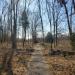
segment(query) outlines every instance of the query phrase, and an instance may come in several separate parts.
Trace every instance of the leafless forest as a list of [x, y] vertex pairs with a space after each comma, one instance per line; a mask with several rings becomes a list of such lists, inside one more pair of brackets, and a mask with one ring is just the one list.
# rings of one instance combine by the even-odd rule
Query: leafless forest
[[0, 75], [75, 75], [75, 0], [0, 0]]

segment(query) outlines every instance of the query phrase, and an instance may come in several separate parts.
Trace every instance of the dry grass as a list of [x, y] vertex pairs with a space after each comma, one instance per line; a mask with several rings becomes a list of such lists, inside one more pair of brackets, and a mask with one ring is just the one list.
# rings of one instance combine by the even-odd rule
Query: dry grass
[[63, 57], [56, 57], [58, 56], [54, 57], [49, 57], [47, 56], [45, 57], [47, 62], [48, 62], [50, 69], [50, 70], [52, 73], [52, 75], [75, 75], [75, 60], [67, 60]]
[[[23, 53], [22, 55], [22, 53], [18, 54], [15, 52], [14, 53], [12, 61], [12, 68], [14, 75], [25, 75], [27, 71], [27, 61], [29, 61], [31, 57], [31, 55], [27, 55]], [[0, 49], [1, 47], [0, 52], [0, 66], [2, 63], [5, 52], [6, 54], [7, 52], [13, 50], [11, 48], [11, 44], [6, 45], [8, 44], [6, 43], [2, 44], [4, 45], [0, 45]], [[17, 50], [23, 51], [22, 50], [25, 52], [26, 52], [27, 47], [28, 49], [32, 47], [32, 45], [25, 44], [25, 46], [26, 47], [22, 48], [22, 44], [18, 43], [17, 46]], [[6, 72], [2, 72], [2, 75], [6, 75]]]
[[[17, 42], [17, 49], [24, 49], [32, 47], [32, 43], [25, 42], [27, 43], [24, 44], [24, 48], [23, 46], [23, 43], [21, 42]], [[0, 49], [7, 49], [12, 48], [12, 43], [10, 42], [3, 42], [5, 43], [0, 43]]]
[[70, 40], [68, 40], [62, 39], [64, 40], [59, 40], [57, 48], [61, 50], [61, 49], [64, 50], [69, 50], [67, 51], [71, 50]]
[[14, 75], [25, 75], [27, 71], [27, 62], [25, 61], [30, 60], [30, 56], [24, 55], [16, 55], [14, 54], [12, 62], [12, 66], [14, 67], [12, 67]]
[[[70, 51], [71, 49], [70, 40], [68, 40], [62, 39], [64, 40], [59, 40], [57, 45], [58, 46], [54, 47], [54, 42], [52, 45], [52, 49], [57, 50], [61, 50]], [[45, 49], [46, 51], [51, 49], [51, 44], [47, 43], [46, 43], [42, 46], [46, 48]]]
[[[68, 39], [60, 39], [59, 41], [58, 39], [58, 44], [55, 48], [54, 45], [53, 43], [53, 49], [66, 50], [71, 50], [70, 40]], [[25, 49], [31, 47], [33, 47], [33, 44], [31, 43], [26, 42], [23, 48], [23, 43], [21, 42], [17, 42], [17, 48], [20, 49]], [[0, 42], [0, 48], [3, 48], [1, 49], [5, 48], [4, 49], [9, 48], [13, 47], [12, 46], [10, 41], [9, 43], [6, 42], [1, 44]], [[49, 43], [45, 43], [44, 46], [45, 48], [50, 49], [50, 44]]]

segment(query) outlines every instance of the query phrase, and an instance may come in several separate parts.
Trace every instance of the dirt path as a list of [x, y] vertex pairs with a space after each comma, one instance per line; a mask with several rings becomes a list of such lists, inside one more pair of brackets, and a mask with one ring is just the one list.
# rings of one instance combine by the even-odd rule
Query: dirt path
[[31, 58], [31, 62], [28, 63], [28, 69], [29, 67], [28, 74], [29, 75], [50, 75], [49, 70], [49, 65], [45, 63], [48, 63], [46, 62], [44, 57], [43, 54], [43, 47], [38, 44], [39, 45], [37, 45], [34, 47], [35, 51], [33, 53]]

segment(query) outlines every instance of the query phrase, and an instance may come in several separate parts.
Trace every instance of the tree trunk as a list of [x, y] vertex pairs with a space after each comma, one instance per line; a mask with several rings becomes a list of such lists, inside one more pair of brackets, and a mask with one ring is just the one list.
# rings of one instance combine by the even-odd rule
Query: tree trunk
[[55, 22], [55, 12], [54, 7], [54, 3], [53, 1], [52, 13], [53, 19], [54, 31], [54, 48], [55, 46], [55, 33], [56, 29]]
[[70, 37], [72, 33], [72, 31], [69, 19], [68, 11], [65, 3], [64, 5], [65, 11], [67, 19], [68, 26]]
[[15, 5], [14, 7], [14, 24], [13, 28], [13, 32], [12, 36], [13, 34], [12, 39], [12, 48], [15, 49], [16, 47], [16, 26], [17, 28], [16, 23], [16, 16], [15, 9]]
[[56, 25], [56, 47], [57, 45], [57, 38], [58, 30], [57, 32], [58, 27], [57, 26], [57, 22]]
[[75, 12], [75, 1], [73, 0], [72, 1], [74, 9]]
[[26, 29], [24, 30], [25, 34], [23, 42], [23, 48], [26, 41]]

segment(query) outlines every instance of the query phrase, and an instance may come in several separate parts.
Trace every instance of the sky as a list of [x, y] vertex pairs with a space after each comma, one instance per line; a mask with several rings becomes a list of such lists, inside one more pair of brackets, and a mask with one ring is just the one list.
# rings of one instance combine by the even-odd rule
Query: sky
[[1, 13], [1, 12], [3, 4], [3, 0], [0, 0], [0, 15]]
[[[45, 8], [45, 0], [42, 1], [44, 2], [41, 2], [41, 6], [43, 10], [42, 12], [43, 15], [42, 16], [44, 28], [45, 36], [50, 30], [49, 23], [47, 13], [43, 13], [47, 10], [44, 10]], [[67, 34], [68, 34], [68, 28], [66, 24], [67, 24], [66, 21], [65, 16], [66, 16], [65, 14], [62, 18], [61, 16], [61, 19], [65, 19], [65, 21], [61, 23], [60, 24], [59, 29], [61, 33], [63, 33], [64, 35], [64, 33]], [[36, 12], [37, 6], [37, 4], [34, 0], [31, 5], [29, 7], [30, 11], [35, 12]], [[21, 11], [18, 13], [22, 13], [22, 12], [24, 8], [24, 0], [20, 0], [19, 5], [19, 9], [17, 9]], [[4, 0], [0, 0], [0, 16], [2, 12], [2, 7], [5, 5], [5, 1], [7, 1], [8, 4], [10, 0]], [[75, 16], [73, 16], [73, 24], [75, 24], [75, 20], [74, 22], [75, 19]], [[59, 11], [61, 11], [61, 13], [65, 13], [63, 9], [63, 8]], [[21, 33], [22, 31], [22, 29], [20, 29], [20, 34], [19, 32], [21, 38], [22, 35]], [[39, 36], [41, 36], [41, 33], [39, 31]], [[70, 8], [68, 4], [68, 9], [69, 10], [70, 10], [69, 7]], [[73, 31], [75, 29], [73, 26]], [[71, 3], [70, 1], [69, 4]], [[61, 31], [62, 28], [62, 32]], [[28, 35], [28, 34], [27, 33], [27, 35]]]

